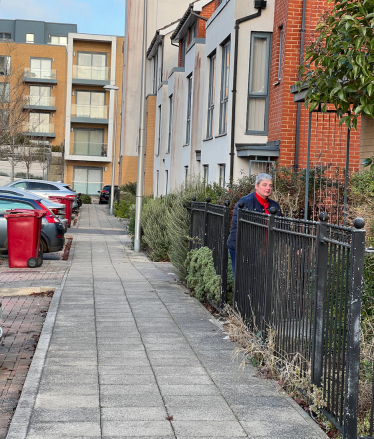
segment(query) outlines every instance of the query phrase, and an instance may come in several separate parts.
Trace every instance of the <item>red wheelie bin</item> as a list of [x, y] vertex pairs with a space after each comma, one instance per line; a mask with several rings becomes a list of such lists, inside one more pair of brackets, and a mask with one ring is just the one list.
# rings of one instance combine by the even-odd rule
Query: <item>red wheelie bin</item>
[[8, 252], [10, 268], [34, 268], [42, 265], [43, 261], [42, 257], [39, 252], [40, 246], [42, 219], [46, 214], [46, 211], [34, 210], [23, 210], [10, 210], [8, 214], [4, 215], [7, 221]]
[[54, 195], [49, 197], [49, 199], [65, 205], [65, 217], [67, 220], [67, 227], [71, 227], [71, 224], [72, 216], [74, 199], [71, 198], [67, 196], [60, 196]]

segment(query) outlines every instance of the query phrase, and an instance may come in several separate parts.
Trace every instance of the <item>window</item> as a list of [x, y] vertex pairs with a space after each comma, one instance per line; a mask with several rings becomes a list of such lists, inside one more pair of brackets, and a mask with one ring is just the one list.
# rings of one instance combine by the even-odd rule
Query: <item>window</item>
[[10, 64], [11, 58], [8, 56], [0, 56], [0, 76], [9, 75], [10, 73]]
[[171, 149], [172, 131], [172, 127], [173, 109], [173, 96], [172, 94], [169, 98], [169, 123], [168, 142], [167, 149], [166, 153], [170, 153]]
[[260, 134], [266, 134], [267, 130], [268, 95], [268, 91], [270, 55], [270, 34], [258, 33], [252, 33], [251, 40], [250, 72], [249, 77], [248, 109], [247, 110], [247, 133]]
[[48, 113], [30, 113], [29, 116], [29, 130], [33, 132], [44, 133], [49, 133], [50, 131], [50, 114]]
[[188, 185], [188, 181], [189, 173], [188, 166], [185, 166], [184, 169], [184, 178], [185, 188], [186, 190]]
[[182, 41], [181, 50], [182, 51], [181, 56], [181, 67], [185, 67], [185, 57], [187, 44], [187, 40], [185, 37]]
[[0, 32], [0, 40], [11, 40], [11, 33], [8, 33]]
[[158, 60], [158, 56], [156, 55], [153, 59], [153, 94], [156, 95], [157, 93], [157, 76]]
[[207, 123], [207, 127], [206, 138], [213, 138], [214, 117], [214, 113], [215, 91], [215, 86], [216, 64], [216, 54], [210, 57], [209, 75], [208, 96], [208, 108]]
[[107, 115], [105, 104], [105, 92], [83, 91], [76, 91], [76, 116], [79, 117], [106, 119]]
[[196, 37], [196, 29], [197, 31], [196, 23], [194, 23], [190, 28], [189, 30], [190, 40], [189, 42], [192, 43]]
[[209, 181], [209, 165], [203, 165], [203, 178], [205, 184], [206, 182], [206, 185]]
[[219, 134], [225, 134], [227, 131], [228, 102], [229, 88], [229, 79], [230, 57], [230, 41], [222, 47], [222, 63], [221, 82], [220, 105], [220, 113]]
[[103, 186], [102, 181], [102, 177], [103, 169], [94, 167], [74, 167], [73, 188], [76, 192], [89, 195], [97, 195]]
[[34, 34], [32, 33], [26, 33], [26, 43], [29, 43], [33, 44], [34, 42]]
[[192, 100], [193, 79], [192, 74], [191, 76], [187, 78], [188, 82], [188, 89], [187, 94], [188, 92], [187, 99], [187, 112], [186, 131], [186, 144], [190, 144], [191, 128], [191, 120]]
[[279, 44], [279, 51], [278, 68], [278, 82], [280, 82], [281, 78], [281, 73], [282, 55], [283, 36], [283, 25], [282, 25], [279, 27], [280, 31], [279, 39], [280, 37]]
[[76, 128], [74, 131], [74, 155], [98, 156], [107, 157], [107, 152], [104, 143], [104, 130], [100, 129], [92, 129]]
[[51, 44], [58, 45], [67, 45], [67, 36], [51, 36]]
[[52, 60], [47, 58], [31, 58], [30, 65], [30, 76], [32, 77], [44, 79], [52, 79]]
[[23, 182], [18, 182], [12, 185], [12, 187], [20, 189], [26, 189], [27, 187], [27, 182], [21, 181]]
[[157, 108], [159, 108], [158, 115], [158, 132], [157, 149], [157, 154], [155, 155], [159, 155], [160, 154], [161, 140], [161, 134], [162, 122], [161, 118], [162, 114], [161, 105]]
[[8, 83], [0, 82], [0, 103], [9, 103], [10, 99], [10, 84]]
[[77, 63], [77, 79], [102, 80], [108, 80], [106, 70], [106, 53], [98, 53], [78, 52]]
[[218, 165], [219, 167], [219, 186], [224, 187], [225, 185], [225, 171], [226, 165], [224, 164], [220, 164]]
[[276, 161], [272, 161], [270, 156], [267, 161], [265, 157], [255, 157], [255, 159], [250, 160], [249, 165], [249, 175], [257, 175], [263, 173], [271, 174], [270, 173], [272, 169]]
[[161, 86], [163, 81], [163, 64], [164, 48], [162, 43], [161, 48], [159, 54], [160, 54], [159, 61], [159, 72], [158, 76], [159, 80], [159, 86]]
[[9, 122], [9, 110], [1, 109], [0, 110], [0, 132], [3, 130], [8, 130], [10, 127]]
[[31, 105], [46, 106], [50, 106], [51, 104], [51, 87], [47, 86], [43, 86], [31, 85], [29, 91], [30, 95], [28, 104]]
[[168, 170], [165, 170], [165, 194], [168, 195]]
[[159, 170], [157, 170], [156, 173], [156, 197], [158, 197], [159, 193]]
[[32, 210], [35, 208], [30, 204], [25, 202], [8, 200], [1, 199], [0, 202], [0, 214], [2, 215], [6, 214], [7, 209], [8, 210], [15, 209], [23, 209]]
[[59, 189], [59, 188], [51, 184], [39, 182], [28, 182], [28, 190], [32, 191], [58, 191]]

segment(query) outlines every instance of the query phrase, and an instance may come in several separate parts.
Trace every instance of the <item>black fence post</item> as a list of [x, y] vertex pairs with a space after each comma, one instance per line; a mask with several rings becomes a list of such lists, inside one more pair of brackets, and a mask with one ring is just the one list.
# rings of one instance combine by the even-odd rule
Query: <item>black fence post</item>
[[207, 244], [208, 225], [208, 203], [212, 200], [208, 197], [206, 200], [204, 214], [204, 236], [202, 246], [206, 246]]
[[269, 327], [271, 320], [271, 309], [273, 289], [273, 275], [274, 249], [275, 237], [273, 229], [275, 225], [275, 216], [278, 210], [273, 206], [270, 210], [270, 214], [268, 224], [268, 228], [266, 248], [267, 258], [267, 268], [266, 266], [267, 274], [266, 289], [264, 309], [264, 318], [265, 328]]
[[241, 252], [241, 222], [242, 210], [245, 204], [241, 202], [238, 206], [237, 213], [237, 224], [236, 243], [235, 268], [234, 279], [234, 283], [233, 306], [235, 310], [236, 304], [236, 298], [238, 297], [239, 289], [238, 281], [240, 276], [239, 275], [240, 267], [242, 259]]
[[349, 301], [348, 320], [347, 349], [346, 382], [344, 408], [344, 439], [356, 439], [357, 435], [357, 422], [358, 400], [360, 351], [362, 292], [363, 274], [365, 250], [365, 230], [363, 230], [365, 223], [363, 219], [357, 218], [354, 222], [355, 229], [352, 230], [350, 281]]
[[220, 276], [221, 274], [221, 288], [220, 305], [219, 305], [222, 310], [227, 301], [227, 285], [228, 263], [228, 255], [227, 240], [230, 232], [229, 228], [230, 216], [230, 204], [229, 200], [224, 202], [223, 225], [222, 248], [222, 252], [221, 271]]
[[196, 201], [196, 197], [193, 197], [191, 203], [190, 221], [190, 231], [189, 235], [190, 239], [189, 244], [189, 249], [190, 251], [193, 244], [193, 239], [194, 237], [192, 236], [193, 232], [193, 213], [194, 215], [193, 203]]
[[323, 365], [324, 343], [324, 320], [325, 308], [327, 275], [328, 253], [328, 245], [323, 241], [327, 236], [327, 224], [328, 214], [325, 212], [321, 212], [319, 216], [320, 221], [317, 227], [316, 254], [316, 286], [314, 310], [314, 328], [311, 373], [312, 383], [318, 386], [321, 384]]

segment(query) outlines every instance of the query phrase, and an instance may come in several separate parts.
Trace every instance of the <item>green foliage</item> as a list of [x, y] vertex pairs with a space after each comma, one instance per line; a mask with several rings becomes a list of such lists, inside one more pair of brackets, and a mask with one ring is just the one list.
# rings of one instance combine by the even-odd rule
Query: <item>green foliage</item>
[[92, 204], [92, 201], [91, 196], [90, 196], [86, 194], [81, 194], [80, 197], [83, 204]]
[[300, 67], [301, 79], [298, 83], [299, 89], [305, 88], [309, 89], [305, 98], [305, 105], [311, 112], [322, 103], [322, 111], [327, 111], [327, 103], [332, 103], [335, 107], [341, 123], [345, 123], [349, 127], [357, 128], [357, 123], [359, 115], [367, 115], [374, 118], [374, 84], [373, 80], [374, 62], [374, 0], [357, 1], [347, 0], [329, 0], [334, 5], [332, 9], [324, 14], [316, 28], [317, 39], [306, 47], [305, 65]]
[[128, 230], [129, 234], [132, 238], [132, 240], [133, 240], [135, 233], [135, 204], [129, 206], [129, 219]]
[[215, 302], [219, 302], [220, 298], [220, 276], [216, 274], [213, 260], [212, 251], [207, 247], [201, 247], [200, 249], [196, 249], [188, 252], [185, 264], [188, 272], [186, 279], [187, 285], [192, 291], [193, 295], [199, 300], [203, 302], [206, 298]]
[[131, 203], [124, 200], [120, 200], [119, 203], [115, 202], [114, 205], [114, 215], [119, 218], [130, 218], [130, 210], [134, 203]]
[[61, 145], [52, 145], [51, 149], [53, 153], [54, 152], [63, 152], [63, 149]]
[[362, 307], [363, 305], [364, 315], [369, 317], [374, 318], [374, 254], [366, 254], [364, 262], [364, 271], [363, 294], [363, 300]]
[[130, 182], [123, 185], [119, 187], [120, 191], [124, 193], [128, 193], [134, 196], [136, 196], [136, 192], [137, 184], [136, 182]]
[[368, 198], [374, 199], [374, 170], [370, 170], [366, 170], [352, 174], [350, 181], [350, 190], [351, 194], [355, 196], [355, 202], [366, 202]]
[[374, 171], [374, 156], [373, 156], [369, 158], [367, 158], [365, 159], [362, 164], [365, 167], [370, 167], [370, 170], [373, 171]]
[[32, 174], [29, 174], [28, 178], [26, 172], [18, 172], [15, 174], [15, 178], [27, 178], [32, 179], [43, 180], [43, 177], [41, 176], [36, 175]]

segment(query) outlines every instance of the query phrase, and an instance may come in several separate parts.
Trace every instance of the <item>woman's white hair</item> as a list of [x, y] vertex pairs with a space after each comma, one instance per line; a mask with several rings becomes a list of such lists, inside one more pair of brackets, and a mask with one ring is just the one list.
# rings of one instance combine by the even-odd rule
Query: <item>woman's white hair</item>
[[262, 174], [257, 175], [255, 182], [256, 185], [260, 184], [262, 180], [271, 181], [272, 181], [272, 176], [269, 176], [271, 175], [264, 173], [260, 173]]

